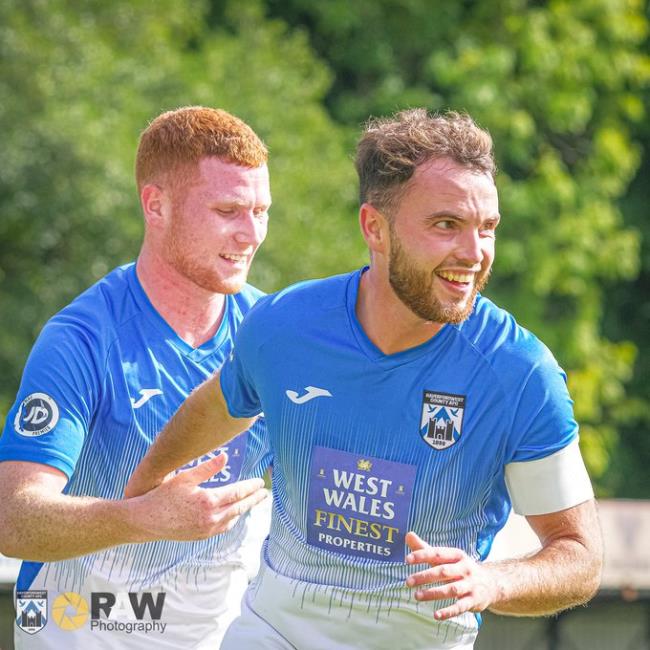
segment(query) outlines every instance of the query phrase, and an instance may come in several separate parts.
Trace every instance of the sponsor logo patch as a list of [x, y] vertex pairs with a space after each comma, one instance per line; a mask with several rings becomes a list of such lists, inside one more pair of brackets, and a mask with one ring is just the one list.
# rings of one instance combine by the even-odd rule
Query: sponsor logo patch
[[466, 396], [435, 392], [426, 390], [423, 395], [420, 435], [425, 442], [434, 449], [441, 450], [448, 448], [457, 442], [461, 435]]
[[47, 591], [34, 590], [30, 591], [16, 591], [16, 624], [20, 629], [29, 634], [34, 634], [40, 631], [44, 627], [47, 622]]
[[308, 503], [307, 540], [308, 544], [336, 553], [390, 562], [403, 562], [405, 554], [405, 539], [416, 472], [415, 466], [318, 446], [313, 448]]
[[18, 434], [28, 437], [35, 437], [43, 435], [52, 430], [58, 422], [59, 418], [59, 410], [57, 405], [53, 398], [44, 393], [37, 392], [31, 394], [23, 400], [16, 414], [14, 422], [14, 428]]

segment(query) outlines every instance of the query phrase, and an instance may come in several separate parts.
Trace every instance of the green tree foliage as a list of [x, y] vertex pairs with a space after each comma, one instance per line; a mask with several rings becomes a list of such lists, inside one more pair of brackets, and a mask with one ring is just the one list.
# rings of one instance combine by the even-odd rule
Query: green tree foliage
[[465, 109], [492, 131], [496, 144], [503, 218], [495, 274], [488, 292], [549, 344], [569, 373], [587, 459], [603, 493], [624, 485], [604, 475], [611, 457], [621, 466], [616, 437], [629, 413], [647, 411], [647, 391], [627, 396], [624, 383], [630, 378], [643, 324], [627, 328], [628, 317], [603, 332], [604, 291], [616, 287], [622, 314], [635, 309], [635, 296], [648, 285], [628, 284], [639, 268], [639, 229], [645, 229], [641, 207], [626, 228], [619, 203], [639, 164], [640, 152], [630, 133], [645, 118], [642, 91], [650, 73], [647, 55], [640, 47], [647, 37], [648, 22], [640, 0], [492, 0], [428, 2], [424, 0], [247, 0], [159, 0], [156, 4], [139, 0], [6, 0], [0, 4], [0, 114], [4, 156], [0, 171], [0, 302], [3, 316], [0, 331], [0, 414], [12, 401], [26, 353], [46, 318], [112, 267], [136, 255], [143, 227], [131, 173], [137, 136], [149, 119], [164, 109], [191, 104], [218, 105], [246, 119], [269, 144], [274, 202], [269, 237], [258, 255], [251, 280], [269, 291], [301, 278], [346, 271], [366, 258], [356, 224], [356, 183], [351, 162], [354, 141], [365, 118], [408, 106]]
[[190, 0], [132, 1], [8, 0], [0, 5], [0, 128], [3, 134], [3, 163], [0, 167], [0, 302], [3, 311], [0, 332], [0, 414], [5, 414], [13, 399], [27, 352], [47, 317], [117, 264], [129, 261], [137, 254], [143, 228], [132, 172], [137, 136], [150, 119], [165, 109], [192, 104], [220, 106], [247, 120], [269, 144], [274, 201], [269, 238], [256, 263], [253, 281], [270, 291], [291, 281], [339, 270], [362, 260], [363, 249], [355, 237], [353, 172], [341, 130], [331, 121], [321, 103], [329, 83], [329, 72], [314, 56], [304, 35], [290, 33], [281, 23], [265, 20], [258, 6], [249, 2], [245, 13], [226, 3], [221, 22], [207, 26], [207, 4]]
[[[650, 175], [650, 128], [647, 121], [640, 125], [637, 134], [643, 144], [646, 155], [629, 192], [621, 203], [621, 207], [628, 222], [639, 230], [642, 236], [641, 259], [641, 271], [633, 283], [611, 283], [607, 288], [607, 298], [605, 302], [606, 332], [613, 340], [632, 339], [639, 349], [633, 377], [627, 390], [628, 398], [619, 405], [617, 413], [620, 422], [618, 443], [612, 450], [612, 461], [604, 482], [610, 493], [635, 498], [648, 498], [650, 494], [650, 474], [647, 469], [650, 459], [650, 349], [650, 223], [648, 217], [648, 206], [650, 202], [650, 187], [648, 183]], [[650, 93], [646, 93], [646, 100], [650, 98]]]
[[[618, 203], [640, 162], [639, 147], [630, 138], [630, 128], [645, 116], [640, 92], [650, 77], [649, 59], [638, 47], [647, 39], [648, 23], [641, 0], [553, 0], [542, 3], [514, 0], [430, 3], [423, 0], [331, 0], [323, 4], [302, 0], [267, 0], [268, 12], [308, 31], [315, 49], [334, 68], [336, 78], [326, 102], [338, 121], [353, 125], [371, 114], [386, 114], [398, 108], [419, 105], [468, 111], [493, 134], [501, 174], [498, 182], [503, 216], [494, 277], [487, 292], [510, 310], [552, 348], [567, 371], [582, 432], [582, 446], [594, 477], [604, 477], [624, 412], [631, 407], [624, 388], [632, 373], [636, 348], [626, 337], [616, 342], [604, 338], [602, 326], [604, 291], [612, 282], [633, 279], [639, 268], [639, 233], [625, 226]], [[601, 480], [600, 491], [607, 492], [607, 482]]]

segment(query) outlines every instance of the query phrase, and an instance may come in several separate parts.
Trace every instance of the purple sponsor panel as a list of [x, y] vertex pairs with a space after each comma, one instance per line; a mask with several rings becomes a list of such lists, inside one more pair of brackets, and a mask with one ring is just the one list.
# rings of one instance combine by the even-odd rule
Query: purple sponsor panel
[[416, 472], [415, 466], [318, 446], [313, 448], [307, 518], [307, 542], [314, 546], [345, 555], [359, 556], [384, 561], [403, 561], [405, 556], [405, 539]]
[[246, 451], [247, 439], [248, 432], [246, 431], [241, 434], [232, 440], [226, 445], [204, 455], [179, 468], [177, 473], [191, 469], [199, 464], [207, 461], [225, 451], [228, 455], [228, 461], [223, 470], [199, 485], [204, 488], [222, 487], [239, 480]]

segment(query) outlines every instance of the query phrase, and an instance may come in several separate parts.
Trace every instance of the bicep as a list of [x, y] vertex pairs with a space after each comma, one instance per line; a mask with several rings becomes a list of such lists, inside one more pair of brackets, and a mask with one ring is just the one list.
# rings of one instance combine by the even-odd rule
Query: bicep
[[600, 553], [601, 545], [601, 534], [595, 501], [593, 498], [577, 505], [560, 511], [538, 515], [530, 515], [526, 517], [527, 521], [540, 540], [543, 547], [547, 547], [555, 541], [560, 540], [574, 540], [590, 551]]
[[0, 511], [6, 514], [23, 503], [25, 499], [31, 499], [35, 496], [45, 498], [61, 494], [68, 480], [67, 476], [60, 470], [54, 467], [35, 462], [15, 461], [0, 462]]

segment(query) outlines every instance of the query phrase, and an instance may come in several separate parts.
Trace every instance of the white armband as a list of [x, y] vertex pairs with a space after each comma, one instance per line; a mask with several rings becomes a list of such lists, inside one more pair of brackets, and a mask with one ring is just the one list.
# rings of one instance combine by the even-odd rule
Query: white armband
[[523, 515], [533, 515], [557, 512], [575, 506], [594, 497], [593, 489], [581, 455], [577, 438], [568, 445], [559, 451], [544, 458], [536, 460], [510, 463], [505, 467], [505, 480], [515, 513]]

